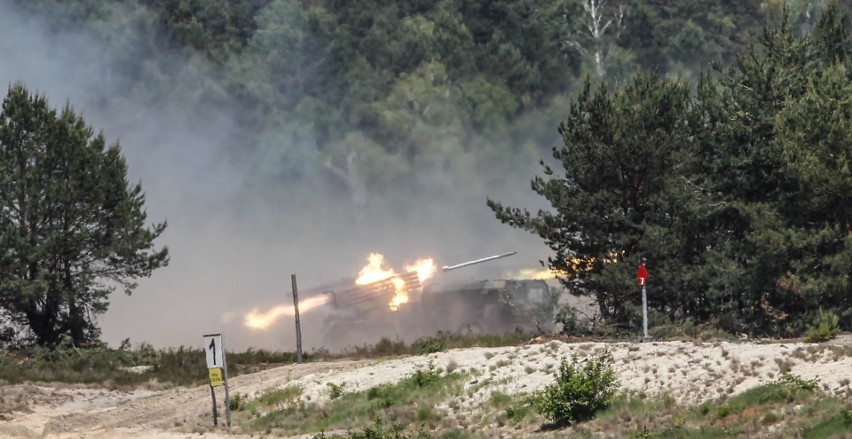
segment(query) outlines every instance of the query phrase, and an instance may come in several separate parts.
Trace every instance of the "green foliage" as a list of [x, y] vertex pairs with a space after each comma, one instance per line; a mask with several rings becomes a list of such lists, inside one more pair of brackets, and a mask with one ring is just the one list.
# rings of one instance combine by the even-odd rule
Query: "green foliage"
[[404, 341], [398, 340], [392, 340], [388, 338], [384, 337], [373, 346], [373, 350], [376, 354], [383, 355], [397, 355], [402, 354], [406, 352], [406, 345]]
[[256, 404], [265, 407], [274, 407], [281, 409], [291, 408], [297, 405], [302, 394], [302, 389], [295, 386], [288, 386], [283, 388], [277, 389], [264, 393], [256, 400]]
[[[746, 408], [758, 405], [765, 405], [780, 402], [788, 402], [803, 394], [811, 393], [819, 389], [817, 379], [807, 380], [795, 375], [785, 373], [775, 381], [748, 390], [727, 400], [725, 404], [716, 407], [714, 414], [719, 418], [724, 418], [730, 415], [742, 412]], [[710, 412], [712, 404], [704, 404], [706, 414]]]
[[433, 360], [430, 359], [425, 370], [421, 369], [416, 370], [411, 379], [414, 384], [418, 387], [421, 388], [429, 386], [438, 381], [440, 377], [440, 371], [436, 367]]
[[237, 393], [229, 397], [228, 406], [231, 411], [241, 411], [245, 409], [245, 403], [246, 403], [244, 394]]
[[845, 410], [838, 414], [821, 422], [802, 432], [801, 437], [805, 439], [824, 439], [841, 437], [845, 437], [852, 433], [852, 420], [849, 415], [849, 410]]
[[406, 400], [400, 393], [406, 391], [406, 389], [411, 387], [419, 389], [427, 388], [439, 382], [441, 378], [441, 374], [434, 364], [431, 358], [427, 364], [426, 369], [418, 369], [409, 377], [398, 384], [392, 385], [381, 385], [371, 388], [367, 392], [367, 400], [375, 400], [380, 408], [389, 408], [397, 404], [402, 400]]
[[412, 343], [411, 348], [421, 355], [427, 355], [431, 353], [446, 351], [447, 347], [445, 342], [435, 337], [429, 336], [419, 338]]
[[51, 348], [33, 347], [11, 352], [6, 352], [0, 355], [0, 379], [13, 383], [30, 381], [81, 383], [98, 383], [110, 385], [140, 384], [155, 380], [165, 384], [182, 385], [198, 385], [208, 380], [203, 352], [199, 349], [186, 349], [182, 347], [163, 351], [155, 351], [150, 345], [144, 344], [133, 350], [127, 349], [114, 350], [99, 342], [90, 347], [77, 348], [67, 335], [59, 344]]
[[100, 333], [94, 319], [109, 307], [108, 297], [118, 285], [128, 294], [135, 288], [134, 279], [148, 276], [156, 269], [168, 263], [168, 249], [156, 250], [152, 242], [165, 230], [165, 223], [147, 226], [141, 185], [130, 185], [127, 180], [127, 168], [118, 143], [107, 145], [105, 138], [90, 127], [68, 105], [59, 113], [50, 107], [44, 97], [32, 94], [20, 83], [10, 87], [0, 113], [0, 229], [0, 248], [5, 249], [0, 264], [0, 311], [7, 316], [8, 327], [33, 336], [33, 341], [41, 345], [57, 345], [66, 334], [78, 345], [96, 340]]
[[329, 398], [333, 400], [338, 398], [343, 395], [343, 384], [339, 385], [334, 383], [326, 383], [329, 388]]
[[839, 332], [839, 318], [833, 311], [824, 311], [820, 308], [812, 325], [808, 327], [805, 336], [806, 340], [813, 343], [827, 341], [835, 337]]
[[[603, 84], [594, 88], [589, 80], [573, 104], [568, 117], [559, 127], [565, 144], [553, 151], [554, 160], [564, 169], [564, 174], [544, 164], [544, 176], [533, 179], [533, 190], [555, 206], [555, 212], [541, 210], [536, 216], [525, 210], [509, 208], [490, 199], [488, 203], [502, 222], [537, 233], [556, 254], [548, 260], [550, 268], [564, 273], [563, 282], [569, 293], [579, 295], [595, 294], [604, 318], [624, 323], [636, 318], [636, 307], [641, 301], [635, 293], [633, 273], [625, 270], [626, 265], [635, 268], [644, 256], [660, 266], [655, 275], [667, 278], [678, 273], [684, 263], [700, 262], [697, 252], [701, 246], [697, 243], [684, 243], [678, 232], [700, 229], [701, 225], [695, 215], [673, 201], [687, 197], [679, 175], [688, 172], [691, 161], [682, 148], [688, 141], [687, 127], [695, 123], [690, 114], [689, 92], [683, 84], [651, 75], [639, 74], [630, 82], [610, 92]], [[684, 290], [687, 286], [672, 288], [660, 283], [657, 290], [673, 310], [689, 306]]]
[[[347, 392], [322, 407], [295, 401], [282, 405], [278, 409], [250, 421], [246, 424], [247, 431], [268, 431], [272, 429], [289, 434], [303, 433], [307, 431], [326, 431], [332, 429], [346, 429], [352, 431], [360, 429], [367, 431], [375, 426], [374, 422], [375, 418], [394, 419], [394, 425], [407, 427], [419, 423], [433, 426], [443, 416], [442, 411], [436, 408], [440, 401], [444, 401], [449, 395], [458, 396], [462, 393], [462, 384], [466, 376], [458, 373], [441, 374], [433, 364], [429, 364], [425, 369], [421, 369], [398, 382], [379, 385], [364, 391]], [[398, 433], [406, 433], [402, 429]]]
[[[758, 47], [742, 52], [734, 66], [704, 75], [693, 96], [681, 82], [639, 72], [626, 82], [613, 87], [585, 85], [560, 128], [563, 145], [553, 150], [553, 161], [543, 162], [543, 176], [534, 177], [531, 188], [553, 207], [534, 213], [489, 200], [488, 204], [501, 222], [538, 234], [555, 254], [548, 259], [548, 266], [565, 274], [563, 282], [570, 293], [593, 295], [607, 324], [634, 329], [641, 324], [641, 308], [633, 273], [643, 260], [651, 272], [649, 306], [663, 321], [691, 320], [695, 326], [713, 322], [724, 332], [789, 336], [801, 334], [805, 318], [821, 307], [846, 310], [852, 306], [848, 273], [852, 272], [852, 211], [849, 143], [852, 138], [852, 101], [850, 21], [833, 2], [823, 11], [810, 33], [798, 35], [786, 21], [767, 27]], [[685, 56], [712, 49], [700, 23], [688, 22], [674, 40]], [[843, 314], [838, 327], [852, 324]], [[728, 26], [725, 16], [718, 23]]]
[[[163, 385], [189, 386], [207, 383], [209, 379], [203, 349], [181, 347], [157, 350], [150, 345], [143, 343], [131, 349], [128, 341], [121, 349], [112, 349], [99, 342], [87, 347], [77, 347], [67, 335], [59, 344], [51, 348], [35, 346], [0, 353], [0, 380], [12, 383], [20, 383], [28, 381], [80, 383], [112, 385], [140, 385], [152, 382], [158, 382]], [[229, 376], [233, 377], [245, 373], [255, 372], [280, 364], [291, 364], [295, 362], [295, 353], [272, 353], [265, 351], [249, 350], [245, 352], [228, 353]], [[312, 355], [306, 353], [303, 358], [307, 361], [314, 360]]]
[[507, 423], [511, 425], [517, 425], [526, 419], [534, 408], [534, 403], [535, 396], [531, 396], [526, 394], [510, 395], [500, 392], [492, 392], [489, 402], [492, 406], [502, 411], [497, 417], [499, 423]]
[[246, 127], [232, 153], [253, 158], [264, 169], [255, 176], [258, 185], [339, 177], [326, 167], [352, 138], [363, 137], [362, 145], [376, 145], [374, 160], [355, 154], [343, 185], [357, 208], [364, 198], [409, 197], [425, 187], [450, 197], [460, 181], [486, 185], [503, 179], [505, 172], [519, 172], [552, 141], [544, 122], [562, 113], [561, 97], [580, 89], [582, 73], [598, 54], [610, 60], [606, 83], [624, 82], [637, 65], [694, 79], [709, 61], [718, 54], [730, 63], [764, 21], [759, 2], [708, 1], [698, 6], [690, 2], [634, 1], [621, 17], [616, 2], [598, 2], [606, 12], [599, 23], [612, 23], [599, 38], [589, 34], [588, 26], [596, 19], [577, 1], [529, 1], [445, 0], [434, 2], [309, 2], [294, 0], [66, 0], [13, 0], [31, 18], [44, 19], [54, 41], [80, 33], [100, 44], [113, 61], [94, 74], [113, 79], [93, 101], [123, 104], [130, 89], [149, 102], [176, 91], [189, 108], [229, 105], [239, 114], [238, 124]]
[[[849, 158], [850, 124], [850, 52], [848, 2], [766, 1], [667, 2], [635, 0], [621, 17], [614, 1], [601, 8], [601, 23], [612, 23], [598, 36], [588, 34], [593, 13], [579, 1], [444, 0], [436, 2], [308, 2], [293, 0], [173, 0], [91, 1], [17, 0], [12, 3], [32, 17], [43, 19], [54, 40], [82, 32], [116, 58], [93, 76], [116, 78], [92, 100], [119, 107], [134, 89], [150, 100], [175, 91], [189, 107], [233, 106], [246, 129], [234, 153], [263, 164], [251, 183], [259, 187], [333, 180], [355, 210], [427, 192], [442, 200], [459, 197], [459, 186], [491, 187], [516, 175], [553, 140], [547, 134], [559, 115], [568, 114], [559, 131], [563, 141], [534, 187], [555, 209], [538, 217], [492, 204], [502, 221], [536, 232], [555, 253], [550, 265], [568, 271], [571, 293], [594, 295], [608, 324], [618, 330], [635, 329], [641, 319], [632, 273], [644, 258], [652, 271], [650, 307], [666, 320], [692, 319], [697, 326], [716, 320], [724, 331], [799, 336], [806, 325], [801, 320], [821, 307], [851, 310], [848, 275], [852, 270]], [[97, 337], [97, 329], [79, 316], [104, 312], [106, 293], [95, 290], [75, 303], [92, 303], [72, 311], [66, 296], [59, 300], [60, 316], [78, 333], [74, 340]], [[58, 271], [29, 285], [7, 285], [14, 296], [41, 297], [62, 277]], [[595, 67], [596, 54], [609, 61], [598, 84], [582, 84], [583, 73]], [[24, 318], [0, 330], [0, 342], [15, 343]], [[840, 314], [840, 328], [852, 328], [852, 312]], [[701, 70], [716, 58], [723, 67], [705, 75]], [[22, 250], [26, 240], [10, 238], [5, 247]], [[656, 73], [628, 77], [638, 66]], [[56, 330], [45, 329], [45, 338], [57, 344]], [[749, 39], [767, 22], [766, 31], [756, 42]], [[190, 73], [215, 71], [209, 78]], [[577, 97], [566, 109], [565, 96]], [[675, 74], [684, 82], [662, 79]]]
[[612, 364], [612, 357], [607, 352], [582, 362], [575, 356], [569, 361], [563, 359], [558, 370], [555, 383], [549, 385], [533, 399], [533, 404], [537, 410], [552, 422], [558, 425], [566, 425], [586, 420], [607, 407], [619, 386]]

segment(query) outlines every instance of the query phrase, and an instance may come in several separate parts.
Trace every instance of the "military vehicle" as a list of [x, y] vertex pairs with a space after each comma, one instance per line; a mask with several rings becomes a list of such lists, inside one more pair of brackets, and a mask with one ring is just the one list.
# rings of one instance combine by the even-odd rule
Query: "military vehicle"
[[508, 280], [481, 280], [462, 282], [430, 282], [423, 287], [418, 313], [421, 318], [421, 323], [426, 332], [445, 330], [463, 333], [478, 333], [501, 334], [517, 330], [528, 332], [545, 332], [550, 330], [553, 319], [556, 298], [544, 280], [522, 279]]
[[[365, 285], [342, 287], [326, 292], [332, 296], [325, 323], [324, 342], [326, 346], [342, 347], [374, 343], [383, 337], [411, 341], [422, 336], [433, 335], [438, 331], [501, 334], [519, 329], [526, 331], [546, 331], [552, 323], [556, 297], [544, 280], [481, 280], [460, 282], [444, 280], [440, 274], [421, 283], [416, 272], [408, 272]], [[441, 268], [442, 273], [513, 255], [515, 251]], [[403, 285], [408, 301], [392, 305], [392, 300]]]

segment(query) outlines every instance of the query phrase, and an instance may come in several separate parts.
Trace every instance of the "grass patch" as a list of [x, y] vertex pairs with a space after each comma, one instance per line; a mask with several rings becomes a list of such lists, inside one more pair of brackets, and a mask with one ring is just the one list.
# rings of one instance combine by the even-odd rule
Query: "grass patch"
[[497, 411], [495, 417], [495, 421], [500, 427], [505, 425], [516, 426], [521, 425], [524, 421], [529, 419], [535, 412], [532, 399], [529, 394], [522, 394], [510, 395], [497, 391], [491, 393], [489, 401], [489, 405]]
[[852, 419], [847, 415], [841, 413], [817, 424], [803, 432], [801, 437], [804, 439], [819, 439], [826, 438], [847, 437], [852, 431]]
[[715, 413], [717, 417], [722, 418], [734, 414], [742, 413], [746, 408], [780, 402], [791, 402], [801, 395], [810, 393], [818, 389], [818, 380], [805, 380], [795, 375], [783, 374], [780, 378], [773, 382], [750, 389], [728, 399], [726, 403], [716, 408]]
[[[432, 429], [438, 427], [445, 414], [435, 406], [450, 397], [460, 395], [466, 375], [458, 373], [442, 374], [431, 361], [426, 368], [419, 370], [397, 383], [377, 386], [364, 391], [346, 393], [324, 405], [289, 404], [247, 422], [244, 427], [246, 432], [274, 432], [284, 434], [302, 434], [306, 432], [321, 432], [333, 430], [361, 430], [368, 432], [379, 427], [375, 423], [375, 419], [388, 419], [394, 421], [389, 425], [382, 425], [379, 430], [384, 434], [395, 434], [397, 426], [406, 426], [405, 430], [409, 432], [416, 426]], [[362, 436], [367, 437], [421, 437], [417, 436]]]
[[577, 427], [575, 431], [581, 431], [589, 434], [574, 434], [569, 437], [587, 437], [592, 436], [650, 438], [687, 438], [744, 437], [762, 436], [771, 431], [780, 437], [809, 437], [813, 438], [844, 437], [852, 430], [852, 415], [841, 399], [821, 392], [815, 380], [807, 380], [791, 375], [783, 375], [778, 380], [720, 400], [695, 407], [682, 407], [670, 396], [638, 399], [621, 395], [612, 401], [611, 405], [588, 422]]
[[433, 336], [421, 337], [409, 344], [399, 340], [381, 339], [373, 345], [366, 344], [349, 348], [336, 356], [340, 357], [371, 358], [392, 355], [422, 355], [454, 349], [476, 347], [498, 347], [518, 345], [525, 343], [535, 336], [531, 333], [517, 331], [501, 335], [485, 334], [465, 334], [454, 332], [439, 331]]
[[[26, 382], [57, 382], [91, 384], [99, 384], [109, 387], [146, 385], [153, 382], [168, 386], [192, 386], [205, 384], [209, 380], [204, 350], [196, 347], [183, 347], [164, 349], [154, 349], [151, 345], [143, 343], [133, 349], [127, 339], [119, 349], [110, 348], [104, 343], [97, 343], [90, 347], [83, 348], [75, 346], [69, 338], [52, 348], [33, 346], [12, 350], [0, 351], [0, 382], [15, 384]], [[319, 350], [303, 354], [303, 361], [307, 362], [328, 360], [342, 357], [373, 358], [391, 355], [417, 355], [465, 347], [482, 346], [487, 347], [517, 345], [528, 340], [531, 335], [516, 332], [500, 336], [483, 334], [477, 335], [465, 335], [440, 331], [436, 336], [421, 338], [410, 344], [385, 338], [374, 345], [364, 345], [355, 351], [333, 354], [326, 350]], [[292, 352], [275, 352], [250, 348], [243, 352], [227, 352], [229, 378], [296, 362], [296, 354]]]
[[[182, 347], [158, 350], [144, 343], [133, 349], [125, 344], [119, 349], [113, 349], [102, 343], [88, 348], [78, 348], [68, 340], [51, 349], [35, 346], [17, 350], [0, 352], [0, 380], [8, 383], [37, 382], [56, 382], [94, 384], [103, 384], [107, 387], [144, 384], [154, 382], [168, 385], [189, 386], [205, 384], [209, 379], [204, 351], [200, 348], [190, 348]], [[227, 354], [229, 377], [255, 372], [276, 366], [295, 362], [295, 354], [286, 352], [280, 353], [250, 349], [244, 352]], [[312, 355], [306, 354], [306, 361], [312, 361]]]

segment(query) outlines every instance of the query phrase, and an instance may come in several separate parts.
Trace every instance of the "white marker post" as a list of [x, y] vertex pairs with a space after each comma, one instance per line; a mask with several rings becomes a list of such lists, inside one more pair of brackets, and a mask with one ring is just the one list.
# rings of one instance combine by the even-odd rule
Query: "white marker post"
[[227, 426], [231, 427], [231, 415], [229, 403], [227, 365], [225, 355], [225, 351], [222, 336], [221, 334], [204, 335], [204, 346], [210, 380], [211, 393], [213, 402], [213, 411], [214, 425], [218, 425], [215, 392], [215, 387], [223, 386], [225, 393], [225, 405]]
[[648, 313], [647, 304], [646, 285], [646, 281], [648, 277], [648, 273], [645, 267], [645, 263], [641, 263], [637, 272], [637, 279], [640, 286], [642, 286], [642, 296], [643, 318], [643, 340], [649, 340], [648, 331]]

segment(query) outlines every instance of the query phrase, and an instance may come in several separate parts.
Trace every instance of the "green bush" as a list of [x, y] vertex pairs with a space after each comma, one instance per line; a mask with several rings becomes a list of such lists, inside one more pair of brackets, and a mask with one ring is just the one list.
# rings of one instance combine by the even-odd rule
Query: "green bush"
[[817, 314], [813, 325], [809, 326], [806, 332], [806, 340], [809, 342], [821, 342], [829, 340], [835, 337], [839, 332], [839, 318], [833, 311], [824, 311], [820, 308]]
[[588, 333], [588, 329], [585, 324], [580, 321], [576, 309], [571, 306], [566, 304], [559, 308], [554, 317], [554, 322], [562, 325], [561, 334], [566, 335], [580, 335]]
[[426, 387], [438, 381], [440, 377], [440, 373], [435, 366], [434, 361], [430, 359], [427, 364], [427, 370], [417, 369], [411, 378], [412, 382], [418, 387], [421, 388]]
[[242, 411], [245, 407], [245, 396], [239, 393], [237, 393], [231, 396], [230, 396], [228, 404], [231, 411]]
[[[815, 379], [804, 379], [796, 375], [783, 373], [780, 377], [774, 381], [755, 387], [733, 396], [726, 400], [724, 404], [715, 408], [715, 416], [720, 419], [742, 412], [750, 407], [779, 403], [790, 403], [803, 395], [811, 393], [819, 389], [819, 381]], [[699, 409], [699, 413], [706, 416], [713, 407], [713, 403], [704, 403]]]
[[558, 425], [566, 425], [591, 418], [594, 414], [608, 406], [619, 386], [612, 365], [612, 357], [607, 351], [600, 355], [582, 362], [575, 356], [569, 361], [563, 359], [558, 370], [555, 383], [547, 386], [544, 390], [535, 395], [533, 402], [534, 407], [549, 420]]
[[329, 396], [331, 400], [337, 399], [343, 395], [343, 384], [339, 385], [330, 382], [326, 384], [329, 388]]
[[844, 423], [848, 425], [852, 425], [852, 409], [845, 409], [841, 411], [841, 416], [843, 420]]
[[380, 355], [399, 355], [406, 354], [407, 350], [405, 342], [401, 340], [392, 340], [386, 337], [382, 337], [373, 347], [373, 352]]
[[395, 394], [393, 385], [383, 384], [385, 385], [378, 385], [367, 390], [367, 400], [376, 400], [378, 408], [389, 408], [395, 404]]
[[425, 355], [446, 350], [447, 346], [443, 341], [435, 337], [428, 336], [426, 337], [421, 337], [412, 343], [412, 350], [422, 355]]

